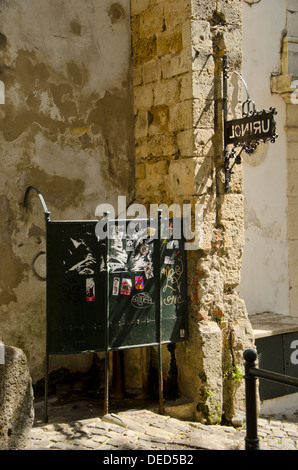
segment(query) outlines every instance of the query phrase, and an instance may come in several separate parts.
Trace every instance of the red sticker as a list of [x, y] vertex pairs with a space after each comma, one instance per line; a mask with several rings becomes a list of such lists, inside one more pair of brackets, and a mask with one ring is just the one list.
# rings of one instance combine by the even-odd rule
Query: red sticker
[[131, 279], [122, 279], [121, 286], [120, 294], [125, 295], [131, 295], [132, 285], [132, 283]]

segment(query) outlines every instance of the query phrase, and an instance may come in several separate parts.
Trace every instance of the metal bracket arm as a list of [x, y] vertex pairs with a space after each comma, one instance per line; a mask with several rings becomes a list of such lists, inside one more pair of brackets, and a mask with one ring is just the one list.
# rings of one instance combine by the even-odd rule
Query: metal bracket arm
[[24, 197], [23, 203], [23, 207], [26, 208], [28, 207], [28, 201], [29, 193], [33, 190], [37, 193], [41, 202], [45, 216], [46, 220], [49, 220], [50, 212], [47, 207], [44, 199], [41, 193], [37, 188], [33, 186], [28, 186], [30, 187], [27, 187]]

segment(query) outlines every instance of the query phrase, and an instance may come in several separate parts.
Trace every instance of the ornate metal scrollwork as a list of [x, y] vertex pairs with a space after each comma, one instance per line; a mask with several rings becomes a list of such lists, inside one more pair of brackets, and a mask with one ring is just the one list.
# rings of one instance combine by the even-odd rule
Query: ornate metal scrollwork
[[[256, 110], [254, 101], [250, 99], [247, 85], [244, 79], [238, 72], [233, 71], [242, 81], [246, 90], [247, 98], [242, 104], [242, 118], [228, 121], [227, 118], [227, 80], [229, 77], [228, 72], [229, 68], [227, 64], [227, 58], [224, 54], [223, 61], [223, 109], [224, 131], [224, 154], [225, 184], [225, 190], [228, 194], [230, 190], [230, 180], [233, 173], [234, 165], [242, 163], [241, 154], [244, 152], [249, 155], [253, 153], [261, 142], [269, 142], [274, 143], [278, 136], [276, 133], [276, 124], [273, 116], [277, 114], [276, 109], [270, 106], [269, 111], [262, 110], [260, 111]], [[234, 146], [229, 151], [229, 145]]]

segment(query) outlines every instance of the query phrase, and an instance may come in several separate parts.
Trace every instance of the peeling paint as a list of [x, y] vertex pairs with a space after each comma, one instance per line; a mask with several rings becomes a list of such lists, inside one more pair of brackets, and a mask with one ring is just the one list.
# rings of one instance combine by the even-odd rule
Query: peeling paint
[[245, 218], [245, 230], [254, 228], [262, 233], [262, 237], [267, 238], [274, 240], [279, 240], [281, 233], [281, 225], [275, 221], [270, 224], [266, 225], [267, 224], [261, 222], [257, 215], [255, 210], [252, 208], [246, 211]]
[[0, 49], [1, 53], [0, 78], [5, 87], [5, 103], [0, 108], [0, 135], [2, 150], [0, 181], [0, 304], [0, 338], [10, 345], [21, 347], [28, 357], [31, 371], [35, 377], [43, 373], [45, 329], [45, 286], [43, 272], [45, 241], [44, 219], [39, 201], [32, 196], [27, 212], [20, 206], [27, 187], [33, 184], [42, 192], [53, 219], [93, 219], [97, 205], [108, 200], [112, 203], [119, 193], [131, 199], [134, 188], [134, 127], [130, 38], [130, 0], [122, 0], [117, 3], [107, 0], [82, 2], [78, 0], [43, 3], [38, 0], [12, 0], [0, 3], [1, 28], [0, 35]]
[[72, 33], [78, 36], [82, 35], [81, 34], [81, 27], [80, 23], [75, 20], [72, 20], [70, 23], [70, 28]]

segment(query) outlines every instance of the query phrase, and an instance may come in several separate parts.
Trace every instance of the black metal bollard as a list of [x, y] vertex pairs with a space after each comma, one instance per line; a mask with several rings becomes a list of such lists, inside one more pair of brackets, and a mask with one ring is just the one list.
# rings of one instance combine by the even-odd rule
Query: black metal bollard
[[257, 410], [256, 387], [256, 376], [250, 374], [250, 369], [255, 367], [255, 362], [257, 358], [257, 354], [255, 350], [249, 349], [244, 352], [243, 356], [245, 360], [245, 385], [246, 407], [246, 429], [245, 446], [245, 450], [259, 450], [259, 441], [257, 433]]

